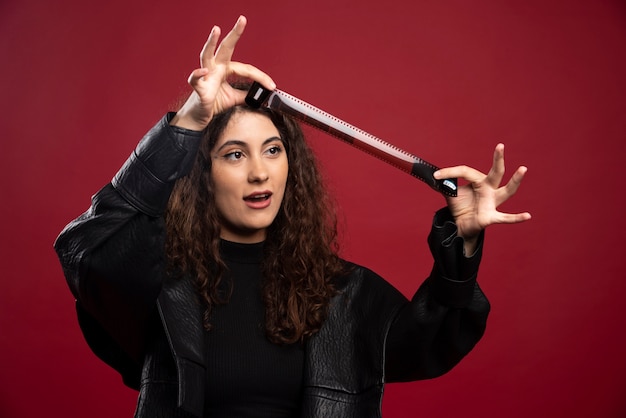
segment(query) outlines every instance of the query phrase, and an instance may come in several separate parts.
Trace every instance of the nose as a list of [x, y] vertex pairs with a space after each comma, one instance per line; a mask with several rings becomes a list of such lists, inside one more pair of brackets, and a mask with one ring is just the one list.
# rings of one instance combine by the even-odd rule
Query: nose
[[265, 164], [262, 158], [250, 158], [250, 163], [248, 177], [248, 181], [251, 183], [260, 183], [265, 181], [269, 179], [269, 173]]

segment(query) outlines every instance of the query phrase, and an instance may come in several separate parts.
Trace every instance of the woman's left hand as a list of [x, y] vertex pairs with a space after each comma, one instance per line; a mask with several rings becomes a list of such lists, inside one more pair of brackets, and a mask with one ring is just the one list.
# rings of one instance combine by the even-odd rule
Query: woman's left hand
[[495, 149], [493, 157], [493, 165], [487, 175], [473, 168], [466, 166], [451, 167], [438, 170], [434, 175], [435, 179], [456, 178], [467, 180], [468, 184], [459, 187], [457, 197], [446, 197], [447, 204], [455, 220], [458, 229], [458, 233], [465, 241], [465, 254], [469, 255], [474, 252], [480, 232], [491, 224], [508, 224], [524, 222], [532, 218], [530, 213], [526, 212], [513, 214], [500, 212], [496, 208], [515, 194], [520, 185], [527, 170], [523, 165], [519, 167], [506, 185], [500, 186], [505, 172], [504, 153], [504, 144], [498, 144]]

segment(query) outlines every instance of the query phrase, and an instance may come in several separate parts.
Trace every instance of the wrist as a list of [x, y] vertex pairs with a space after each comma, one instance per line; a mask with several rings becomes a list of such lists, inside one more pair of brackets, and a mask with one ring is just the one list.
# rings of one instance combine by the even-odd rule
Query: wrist
[[482, 230], [475, 231], [473, 228], [470, 232], [459, 222], [457, 224], [458, 230], [457, 235], [463, 239], [464, 255], [467, 257], [471, 257], [475, 252], [477, 248], [479, 240]]
[[193, 118], [183, 113], [182, 115], [180, 112], [173, 117], [169, 123], [170, 125], [182, 128], [193, 131], [202, 131], [206, 128], [206, 124], [200, 123]]
[[477, 249], [479, 240], [479, 236], [478, 235], [470, 238], [463, 237], [463, 243], [464, 255], [465, 257], [469, 257], [473, 256]]
[[170, 125], [194, 131], [203, 131], [206, 127], [211, 119], [210, 115], [205, 114], [202, 110], [202, 107], [196, 94], [191, 94], [183, 105], [176, 113], [170, 122]]

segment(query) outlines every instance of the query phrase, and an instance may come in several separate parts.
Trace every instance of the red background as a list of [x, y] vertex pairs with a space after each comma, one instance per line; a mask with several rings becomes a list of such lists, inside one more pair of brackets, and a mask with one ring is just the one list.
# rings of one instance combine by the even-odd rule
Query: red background
[[[453, 372], [432, 381], [388, 385], [383, 406], [386, 417], [590, 417], [626, 417], [626, 368], [623, 175], [626, 131], [626, 5], [621, 1], [513, 1], [485, 0], [346, 2], [340, 0], [207, 2], [195, 1], [76, 1], [3, 0], [0, 4], [0, 98], [1, 166], [0, 416], [16, 418], [41, 416], [88, 417], [132, 416], [136, 393], [124, 387], [117, 375], [93, 356], [79, 333], [70, 296], [51, 244], [62, 227], [89, 206], [89, 197], [113, 176], [144, 132], [187, 93], [186, 77], [197, 65], [197, 55], [213, 23], [229, 30], [240, 12], [250, 19], [234, 59], [257, 65], [273, 76], [279, 87], [438, 165], [466, 164], [487, 170], [495, 143], [505, 142], [509, 174], [521, 163], [530, 167], [520, 193], [502, 209], [532, 212], [533, 220], [523, 225], [491, 227], [488, 232], [480, 281], [494, 306], [487, 333], [475, 350]], [[425, 240], [432, 213], [443, 204], [442, 198], [418, 181], [321, 133], [310, 136], [341, 209], [344, 256], [373, 268], [409, 296], [431, 269]]]

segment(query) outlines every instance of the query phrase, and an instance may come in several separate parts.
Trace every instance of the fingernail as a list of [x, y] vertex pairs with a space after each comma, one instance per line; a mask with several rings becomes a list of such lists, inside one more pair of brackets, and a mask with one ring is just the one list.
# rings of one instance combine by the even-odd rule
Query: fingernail
[[435, 179], [439, 179], [440, 177], [440, 173], [439, 171], [435, 171], [433, 174], [433, 176]]

